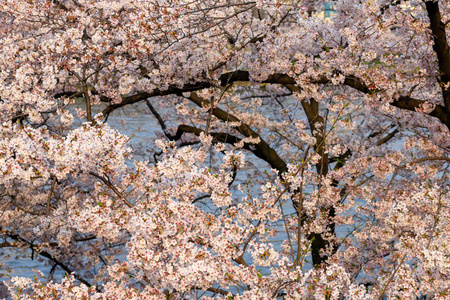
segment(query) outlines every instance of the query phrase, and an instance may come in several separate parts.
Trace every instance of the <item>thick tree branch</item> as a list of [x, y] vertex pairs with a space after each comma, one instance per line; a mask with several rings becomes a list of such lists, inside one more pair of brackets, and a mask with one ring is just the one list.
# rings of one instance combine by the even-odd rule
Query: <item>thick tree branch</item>
[[[287, 165], [284, 161], [273, 148], [271, 148], [263, 138], [246, 124], [242, 122], [235, 116], [215, 106], [212, 111], [213, 115], [221, 120], [225, 122], [236, 122], [240, 124], [236, 128], [240, 133], [246, 137], [259, 138], [260, 140], [259, 144], [254, 144], [255, 150], [251, 150], [255, 155], [269, 163], [271, 167], [279, 171], [280, 175], [287, 171]], [[200, 97], [194, 93], [191, 93], [190, 100], [194, 103], [200, 107], [210, 107], [210, 102]]]
[[[105, 116], [107, 116], [115, 110], [127, 105], [136, 103], [151, 97], [171, 95], [180, 95], [186, 92], [192, 92], [211, 87], [211, 83], [207, 82], [198, 82], [193, 84], [187, 84], [181, 87], [170, 86], [168, 89], [164, 90], [156, 89], [151, 92], [139, 92], [133, 95], [123, 97], [121, 102], [116, 104], [112, 104], [104, 109], [101, 113]], [[248, 71], [243, 71], [240, 70], [223, 74], [219, 77], [220, 86], [225, 86], [232, 83], [240, 81], [250, 81], [250, 76]], [[290, 84], [295, 84], [295, 79], [284, 74], [275, 74], [269, 76], [269, 78], [261, 83]], [[101, 100], [105, 102], [111, 102], [113, 100], [101, 95]], [[60, 96], [60, 93], [54, 97]]]
[[[221, 86], [226, 86], [226, 85], [234, 82], [243, 81], [251, 81], [250, 78], [250, 73], [247, 71], [239, 70], [231, 72], [222, 74], [219, 79]], [[260, 83], [264, 83], [287, 84], [294, 84], [296, 83], [295, 79], [287, 75], [283, 74], [272, 74], [265, 80]]]
[[[105, 108], [102, 113], [107, 116], [116, 109], [120, 108], [129, 104], [133, 104], [152, 97], [170, 95], [180, 95], [185, 92], [192, 92], [211, 87], [211, 83], [207, 82], [199, 82], [191, 84], [187, 84], [181, 87], [176, 87], [172, 86], [165, 90], [156, 89], [151, 92], [139, 92], [134, 95], [123, 97], [122, 103], [113, 104]], [[219, 85], [223, 87], [230, 84], [241, 81], [251, 81], [250, 74], [248, 71], [239, 70], [222, 74], [219, 78]], [[393, 106], [415, 112], [419, 108], [427, 101], [413, 98], [409, 96], [401, 96], [389, 104]], [[292, 87], [288, 89], [298, 91], [302, 90], [296, 84], [296, 79], [285, 74], [271, 74], [266, 80], [259, 82], [261, 84], [266, 83], [279, 84]], [[347, 75], [344, 80], [344, 84], [366, 94], [371, 94], [381, 92], [381, 90], [373, 89], [368, 86], [361, 80], [355, 76], [351, 75]], [[440, 105], [436, 105], [434, 109], [427, 114], [439, 119], [445, 125], [450, 129], [450, 115], [444, 106]], [[309, 82], [315, 84], [325, 84], [331, 82], [329, 78], [323, 77], [309, 80]], [[111, 99], [101, 96], [102, 101], [111, 102]]]
[[[319, 103], [314, 99], [310, 99], [309, 103], [307, 100], [301, 101], [301, 103], [307, 117], [310, 127], [311, 134], [313, 135], [316, 140], [314, 147], [315, 152], [321, 156], [316, 166], [317, 174], [318, 174], [324, 177], [328, 174], [329, 163], [329, 159], [328, 155], [325, 151], [325, 143], [326, 145], [324, 130], [326, 126], [324, 118], [319, 113]], [[334, 254], [337, 250], [337, 245], [330, 245], [330, 242], [323, 237], [321, 233], [312, 233], [308, 237], [311, 241], [312, 250], [311, 254], [314, 265], [319, 265], [328, 260], [328, 256], [320, 254], [324, 249], [331, 246]], [[325, 207], [323, 208], [326, 212], [329, 219], [333, 220], [335, 216], [335, 210], [332, 204], [330, 207]], [[330, 221], [326, 227], [326, 232], [334, 236], [335, 236], [335, 225], [334, 221]]]
[[197, 84], [187, 84], [180, 88], [171, 86], [166, 90], [162, 90], [156, 89], [151, 92], [140, 92], [134, 95], [123, 97], [121, 102], [116, 104], [112, 104], [104, 109], [101, 113], [105, 116], [109, 115], [112, 112], [117, 109], [127, 105], [136, 103], [151, 97], [159, 96], [174, 95], [179, 95], [184, 92], [188, 92], [195, 91], [211, 87], [211, 83], [201, 82]]
[[[273, 168], [278, 170], [280, 175], [287, 171], [287, 166], [285, 162], [279, 157], [275, 150], [269, 147], [267, 143], [258, 135], [260, 139], [260, 143], [254, 144], [244, 143], [243, 149], [247, 150], [251, 152], [256, 156], [269, 163]], [[239, 143], [242, 139], [230, 134], [221, 132], [211, 132], [207, 134], [209, 134], [216, 140], [223, 143], [234, 144]], [[192, 133], [198, 136], [204, 131], [201, 129], [186, 125], [179, 125], [174, 139], [180, 139], [183, 133]]]
[[[415, 112], [427, 101], [413, 98], [409, 96], [400, 96], [399, 98], [390, 103], [393, 106], [403, 109]], [[371, 94], [381, 92], [380, 90], [372, 89], [355, 76], [351, 75], [345, 77], [344, 84], [366, 94]], [[447, 112], [445, 107], [441, 105], [436, 105], [434, 109], [431, 112], [427, 113], [429, 115], [439, 119], [440, 121], [450, 129], [450, 114]], [[329, 78], [323, 77], [322, 78], [310, 81], [312, 83], [316, 83], [325, 84], [330, 82]]]
[[445, 25], [442, 21], [441, 14], [439, 8], [439, 1], [425, 1], [425, 4], [429, 19], [430, 19], [430, 30], [431, 28], [434, 43], [433, 48], [437, 56], [440, 74], [440, 80], [446, 111], [450, 113], [450, 89], [444, 86], [450, 82], [450, 51], [448, 41], [447, 41]]

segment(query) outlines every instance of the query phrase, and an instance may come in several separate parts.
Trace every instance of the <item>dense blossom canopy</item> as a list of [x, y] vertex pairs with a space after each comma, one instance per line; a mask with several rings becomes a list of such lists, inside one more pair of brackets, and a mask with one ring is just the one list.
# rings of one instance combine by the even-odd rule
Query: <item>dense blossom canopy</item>
[[[325, 19], [323, 1], [305, 0], [0, 0], [0, 224], [1, 246], [11, 249], [29, 249], [53, 267], [51, 273], [35, 279], [13, 277], [7, 284], [13, 299], [383, 299], [450, 299], [450, 46], [450, 1], [333, 0], [333, 12]], [[148, 119], [158, 125], [158, 138], [132, 147], [133, 138], [108, 123], [118, 117], [118, 112], [138, 103], [144, 104]], [[50, 280], [53, 272], [66, 272], [66, 278]]]

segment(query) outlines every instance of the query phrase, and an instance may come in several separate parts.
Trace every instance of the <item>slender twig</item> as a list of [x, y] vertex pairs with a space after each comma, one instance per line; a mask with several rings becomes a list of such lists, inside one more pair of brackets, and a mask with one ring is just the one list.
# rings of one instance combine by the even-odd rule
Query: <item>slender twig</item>
[[110, 180], [93, 172], [89, 172], [89, 174], [99, 179], [107, 186], [118, 196], [121, 198], [128, 207], [132, 208], [134, 207], [125, 197], [110, 181]]
[[407, 254], [405, 253], [400, 261], [389, 278], [386, 282], [383, 287], [380, 291], [378, 298], [378, 300], [382, 300], [386, 290], [390, 282], [392, 281], [396, 274], [399, 269], [405, 260], [407, 256]]

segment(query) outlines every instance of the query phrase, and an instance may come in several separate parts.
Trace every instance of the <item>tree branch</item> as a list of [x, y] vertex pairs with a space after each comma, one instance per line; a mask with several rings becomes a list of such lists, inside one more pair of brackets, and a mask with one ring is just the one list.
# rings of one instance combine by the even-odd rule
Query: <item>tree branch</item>
[[[287, 171], [287, 165], [284, 161], [273, 148], [271, 148], [263, 138], [246, 124], [242, 122], [236, 117], [221, 109], [217, 107], [212, 110], [214, 116], [225, 122], [238, 122], [240, 125], [235, 128], [246, 137], [259, 138], [261, 142], [252, 145], [256, 148], [253, 150], [251, 150], [256, 156], [264, 160], [269, 163], [271, 167], [279, 171], [280, 175]], [[191, 93], [191, 97], [187, 98], [200, 107], [210, 107], [210, 102], [203, 99], [194, 93]]]
[[[393, 106], [403, 109], [415, 112], [427, 101], [413, 98], [409, 96], [401, 96], [396, 100], [390, 103]], [[358, 78], [352, 75], [345, 76], [344, 84], [366, 94], [371, 94], [381, 92], [381, 90], [373, 89], [370, 88]], [[450, 116], [447, 112], [445, 107], [441, 105], [436, 105], [434, 109], [431, 112], [427, 113], [429, 115], [439, 119], [440, 121], [450, 129]], [[328, 78], [323, 77], [316, 80], [312, 80], [311, 83], [316, 83], [325, 84], [331, 82]]]
[[[33, 243], [26, 240], [21, 237], [17, 234], [11, 234], [7, 233], [6, 235], [10, 238], [19, 242], [26, 243], [31, 250], [46, 258], [50, 260], [56, 265], [60, 267], [66, 272], [66, 273], [71, 274], [78, 280], [82, 283], [89, 287], [93, 286], [87, 281], [79, 276], [72, 270], [67, 266], [54, 257], [48, 252], [39, 250], [40, 247], [35, 246]], [[98, 288], [97, 291], [99, 291]]]
[[446, 111], [450, 113], [450, 90], [444, 86], [450, 82], [450, 53], [448, 41], [447, 41], [445, 25], [442, 21], [441, 14], [439, 8], [439, 1], [426, 1], [425, 4], [429, 19], [430, 19], [430, 30], [431, 28], [434, 43], [433, 48], [437, 56], [440, 74], [440, 80]]
[[[287, 165], [278, 155], [273, 149], [269, 147], [267, 143], [258, 135], [260, 139], [260, 144], [254, 144], [244, 143], [243, 149], [247, 150], [251, 152], [256, 156], [269, 163], [273, 168], [277, 169], [280, 173], [280, 175], [286, 171], [287, 171]], [[239, 143], [242, 139], [230, 134], [221, 132], [211, 132], [207, 134], [209, 134], [216, 140], [220, 142], [230, 144], [234, 144]], [[204, 131], [201, 129], [187, 125], [179, 125], [174, 139], [180, 139], [183, 133], [192, 133], [198, 136]]]
[[121, 102], [116, 104], [112, 104], [104, 109], [101, 113], [105, 116], [109, 115], [110, 113], [119, 108], [127, 105], [136, 103], [149, 98], [157, 96], [176, 95], [180, 95], [184, 92], [188, 92], [195, 91], [211, 87], [211, 84], [206, 82], [201, 82], [194, 85], [192, 84], [187, 84], [180, 88], [172, 86], [165, 90], [156, 89], [151, 92], [140, 92], [134, 95], [123, 97]]
[[99, 179], [100, 180], [112, 190], [113, 190], [114, 193], [121, 198], [128, 207], [133, 208], [133, 206], [125, 197], [110, 181], [110, 180], [93, 172], [89, 172], [89, 174]]
[[399, 132], [399, 131], [400, 130], [396, 129], [394, 130], [386, 136], [377, 142], [377, 146], [379, 146], [387, 142], [395, 136], [395, 134]]

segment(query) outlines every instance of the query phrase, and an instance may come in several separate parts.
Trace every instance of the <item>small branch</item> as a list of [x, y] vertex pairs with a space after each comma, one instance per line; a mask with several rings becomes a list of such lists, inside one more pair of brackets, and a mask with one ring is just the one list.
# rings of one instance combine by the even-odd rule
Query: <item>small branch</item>
[[199, 197], [198, 197], [191, 202], [194, 203], [195, 203], [203, 199], [208, 198], [212, 195], [204, 195]]
[[420, 162], [441, 160], [442, 161], [450, 161], [450, 158], [446, 157], [428, 157], [430, 158], [425, 158], [419, 159], [412, 161], [405, 165], [400, 166], [397, 168], [404, 168], [411, 164], [420, 163]]
[[399, 131], [400, 130], [396, 129], [390, 133], [385, 137], [381, 139], [381, 140], [377, 142], [377, 146], [379, 146], [387, 142], [395, 136], [395, 134], [399, 132]]
[[[15, 234], [7, 234], [9, 233], [5, 234], [10, 238], [19, 242], [26, 243], [29, 247], [31, 250], [48, 259], [65, 271], [67, 274], [71, 274], [79, 281], [89, 287], [92, 287], [92, 284], [91, 284], [86, 280], [77, 275], [74, 271], [54, 257], [48, 252], [46, 251], [40, 251], [37, 246], [30, 242], [20, 237], [19, 235]], [[97, 291], [99, 291], [98, 288]]]
[[41, 216], [46, 215], [50, 213], [51, 205], [50, 207], [51, 199], [51, 198], [54, 192], [55, 186], [57, 182], [57, 181], [56, 177], [52, 175], [52, 179], [53, 178], [49, 193], [47, 197], [46, 206], [46, 210], [38, 212], [33, 211], [24, 207], [23, 207], [16, 201], [15, 196], [11, 196], [11, 200], [14, 205], [19, 209], [26, 213], [37, 216]]
[[166, 136], [171, 140], [172, 138], [173, 137], [166, 132], [167, 127], [164, 121], [159, 113], [158, 113], [149, 100], [150, 99], [145, 99], [146, 103], [150, 110], [157, 120]]
[[444, 157], [430, 157], [428, 158], [424, 158], [415, 160], [408, 163], [407, 164], [396, 167], [396, 168], [386, 188], [386, 190], [384, 194], [384, 198], [386, 196], [395, 178], [400, 170], [405, 168], [412, 164], [419, 163], [427, 161], [434, 161], [438, 160], [445, 161], [449, 161], [450, 163], [450, 158]]
[[100, 180], [112, 190], [115, 194], [121, 198], [128, 207], [132, 208], [134, 207], [124, 196], [110, 181], [110, 180], [103, 177], [93, 172], [89, 172], [89, 174], [99, 179]]
[[[208, 291], [216, 294], [220, 294], [224, 296], [226, 296], [232, 293], [225, 290], [219, 288], [209, 287], [211, 288], [206, 288], [206, 291]], [[198, 287], [192, 287], [193, 290], [205, 290], [204, 288]]]

